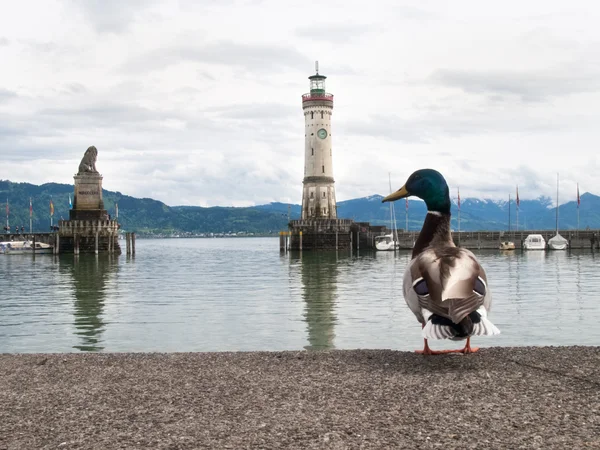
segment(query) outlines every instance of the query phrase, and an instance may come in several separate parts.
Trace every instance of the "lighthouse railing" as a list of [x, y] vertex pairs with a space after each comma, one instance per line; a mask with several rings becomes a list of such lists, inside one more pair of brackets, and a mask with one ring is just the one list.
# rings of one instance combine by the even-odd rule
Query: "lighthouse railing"
[[302, 101], [304, 102], [309, 101], [313, 101], [318, 100], [333, 101], [333, 94], [323, 93], [325, 94], [308, 93], [302, 95]]

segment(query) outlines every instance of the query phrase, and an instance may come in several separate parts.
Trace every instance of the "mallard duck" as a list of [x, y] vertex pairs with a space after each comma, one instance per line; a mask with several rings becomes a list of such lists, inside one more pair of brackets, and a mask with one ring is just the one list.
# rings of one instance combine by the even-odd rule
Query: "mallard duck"
[[[487, 317], [491, 306], [492, 298], [485, 272], [472, 252], [463, 248], [456, 247], [452, 239], [450, 230], [451, 206], [448, 186], [443, 176], [433, 169], [423, 169], [414, 172], [400, 189], [384, 198], [382, 202], [392, 201], [411, 196], [419, 197], [425, 201], [428, 211], [420, 233], [412, 251], [412, 258], [405, 271], [403, 281], [403, 291], [406, 302], [421, 324], [424, 341], [424, 349], [416, 352], [430, 355], [455, 352], [474, 353], [479, 349], [470, 346], [470, 336], [493, 335], [501, 333], [498, 329]], [[432, 351], [428, 345], [428, 339], [439, 339], [466, 340], [465, 348], [458, 350]]]

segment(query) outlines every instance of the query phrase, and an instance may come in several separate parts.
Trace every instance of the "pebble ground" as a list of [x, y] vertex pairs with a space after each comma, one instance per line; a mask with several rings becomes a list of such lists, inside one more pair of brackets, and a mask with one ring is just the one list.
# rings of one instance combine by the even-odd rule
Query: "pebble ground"
[[250, 448], [273, 449], [433, 448], [452, 449], [571, 449], [600, 448], [600, 347], [486, 348], [475, 354], [426, 357], [407, 352], [384, 350], [363, 350], [316, 352], [57, 354], [0, 354], [0, 449], [241, 449]]

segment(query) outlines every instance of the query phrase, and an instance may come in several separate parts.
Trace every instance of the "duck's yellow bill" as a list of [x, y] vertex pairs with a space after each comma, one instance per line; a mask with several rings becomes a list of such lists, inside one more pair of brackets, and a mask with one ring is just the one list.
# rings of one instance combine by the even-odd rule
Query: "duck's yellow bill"
[[386, 202], [393, 201], [407, 197], [411, 194], [406, 190], [405, 186], [402, 186], [399, 190], [389, 195], [382, 199], [382, 202]]

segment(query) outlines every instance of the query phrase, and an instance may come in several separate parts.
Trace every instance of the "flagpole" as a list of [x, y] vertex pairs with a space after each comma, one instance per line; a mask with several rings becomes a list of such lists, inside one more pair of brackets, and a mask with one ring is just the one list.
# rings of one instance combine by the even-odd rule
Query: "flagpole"
[[517, 186], [517, 192], [516, 211], [516, 230], [518, 233], [519, 229], [519, 211], [520, 201], [518, 193], [518, 184]]
[[32, 200], [30, 196], [30, 235], [32, 232]]
[[406, 198], [405, 201], [405, 229], [407, 233], [408, 231], [408, 198]]
[[6, 205], [6, 233], [8, 233], [10, 232], [9, 225], [9, 205], [8, 198], [7, 196]]
[[577, 182], [577, 237], [579, 237], [580, 221], [580, 204], [579, 187]]
[[458, 241], [460, 247], [460, 196], [459, 187], [458, 190], [458, 228]]

